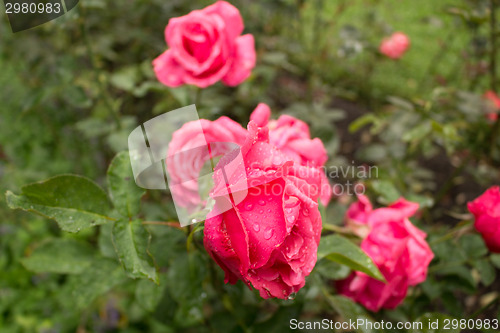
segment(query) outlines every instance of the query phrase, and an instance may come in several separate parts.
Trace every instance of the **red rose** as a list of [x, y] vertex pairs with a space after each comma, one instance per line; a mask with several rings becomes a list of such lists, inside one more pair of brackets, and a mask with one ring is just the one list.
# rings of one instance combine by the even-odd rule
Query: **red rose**
[[481, 234], [488, 248], [493, 252], [500, 253], [500, 190], [498, 186], [493, 186], [480, 196], [473, 201], [468, 203], [468, 209], [475, 217], [475, 227]]
[[[249, 122], [249, 137], [241, 149], [247, 174], [233, 174], [230, 166], [223, 156], [214, 173], [215, 188], [210, 195], [217, 201], [215, 207], [206, 220], [204, 243], [208, 252], [225, 272], [225, 281], [234, 284], [239, 279], [259, 290], [263, 298], [275, 297], [284, 299], [304, 286], [306, 277], [312, 270], [316, 262], [318, 245], [320, 240], [322, 225], [317, 203], [321, 181], [319, 169], [305, 167], [295, 162], [269, 143], [268, 127], [259, 128], [254, 122]], [[228, 188], [232, 189], [243, 183], [247, 184], [248, 192], [242, 201], [239, 197], [236, 204], [231, 195], [227, 195]]]
[[170, 87], [175, 87], [185, 84], [191, 84], [204, 88], [222, 80], [226, 85], [235, 86], [243, 82], [250, 74], [255, 65], [256, 59], [253, 36], [249, 34], [240, 36], [244, 28], [243, 20], [237, 8], [224, 1], [219, 1], [201, 10], [196, 10], [184, 16], [170, 19], [165, 31], [165, 36], [169, 49], [162, 54], [153, 61], [154, 70], [159, 81]]

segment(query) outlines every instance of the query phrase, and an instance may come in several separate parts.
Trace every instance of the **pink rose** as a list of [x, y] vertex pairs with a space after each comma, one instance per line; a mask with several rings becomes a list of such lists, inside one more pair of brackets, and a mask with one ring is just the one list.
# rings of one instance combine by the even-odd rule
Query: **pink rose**
[[[232, 166], [227, 163], [232, 159], [224, 156], [217, 166], [214, 175], [215, 187], [211, 194], [217, 203], [205, 222], [204, 237], [205, 248], [225, 273], [225, 282], [236, 283], [239, 278], [248, 285], [258, 289], [263, 298], [275, 297], [285, 299], [304, 286], [306, 277], [314, 267], [317, 257], [317, 250], [321, 235], [322, 224], [317, 202], [321, 183], [319, 169], [305, 167], [295, 162], [269, 143], [269, 135], [267, 127], [259, 127], [252, 121], [248, 125], [249, 137], [241, 149], [245, 166], [246, 174], [233, 173]], [[228, 190], [240, 183], [248, 183], [248, 194], [237, 205], [233, 199], [238, 193], [227, 195]], [[223, 207], [223, 212], [219, 214], [219, 207]]]
[[359, 272], [355, 272], [347, 279], [339, 283], [341, 293], [354, 299], [373, 311], [377, 311], [381, 308], [394, 308], [402, 302], [406, 294], [407, 286], [413, 286], [425, 281], [429, 264], [434, 256], [432, 251], [425, 240], [426, 234], [414, 226], [408, 218], [414, 215], [419, 205], [401, 198], [394, 203], [386, 207], [373, 210], [371, 203], [366, 196], [360, 194], [358, 202], [352, 204], [346, 213], [346, 223], [348, 227], [364, 239], [361, 247], [372, 259], [387, 280], [387, 285]]
[[[188, 208], [191, 212], [201, 201], [198, 190], [198, 178], [204, 164], [214, 157], [222, 155], [234, 149], [234, 145], [225, 145], [220, 143], [233, 143], [238, 145], [242, 145], [247, 135], [247, 131], [237, 123], [226, 117], [222, 117], [214, 121], [203, 119], [186, 123], [172, 135], [172, 139], [169, 145], [166, 169], [169, 174], [169, 180], [177, 186], [173, 187], [169, 185], [176, 201], [176, 204]], [[208, 152], [207, 145], [211, 143], [217, 143], [210, 146], [212, 151]]]
[[468, 209], [475, 217], [475, 227], [481, 234], [487, 246], [491, 252], [500, 253], [500, 190], [498, 186], [491, 187], [484, 193], [473, 201], [468, 203]]
[[191, 84], [204, 88], [222, 80], [226, 85], [235, 86], [247, 79], [255, 65], [256, 59], [253, 36], [249, 34], [240, 36], [244, 28], [243, 20], [237, 8], [224, 1], [219, 1], [201, 10], [195, 10], [184, 16], [170, 19], [165, 31], [165, 37], [169, 49], [162, 54], [153, 61], [154, 70], [159, 81], [170, 87], [175, 87], [185, 84]]
[[489, 102], [489, 105], [488, 110], [492, 111], [487, 113], [487, 118], [492, 121], [496, 121], [498, 118], [498, 111], [500, 111], [500, 97], [499, 97], [492, 91], [490, 90], [485, 93], [483, 97]]
[[[311, 139], [309, 127], [306, 123], [298, 119], [288, 115], [282, 115], [276, 120], [269, 121], [271, 112], [269, 106], [261, 102], [253, 112], [250, 117], [258, 126], [269, 126], [269, 131], [270, 143], [277, 147], [281, 152], [301, 165], [316, 168], [323, 168], [328, 158], [327, 153], [322, 141], [318, 138]], [[333, 192], [324, 171], [321, 171], [322, 182], [321, 201], [324, 206], [328, 205]]]
[[396, 32], [389, 37], [384, 39], [383, 40], [380, 45], [379, 50], [380, 52], [388, 57], [393, 59], [397, 59], [401, 57], [407, 50], [410, 45], [410, 41], [407, 35], [401, 32]]
[[389, 223], [378, 224], [362, 242], [361, 247], [372, 259], [388, 283], [382, 282], [370, 277], [363, 273], [359, 272], [352, 273], [348, 278], [337, 283], [338, 292], [360, 303], [368, 309], [375, 312], [383, 308], [392, 309], [396, 307], [403, 301], [406, 296], [409, 283], [408, 269], [409, 253], [407, 246], [409, 235], [407, 231], [400, 223], [394, 222], [387, 222]]

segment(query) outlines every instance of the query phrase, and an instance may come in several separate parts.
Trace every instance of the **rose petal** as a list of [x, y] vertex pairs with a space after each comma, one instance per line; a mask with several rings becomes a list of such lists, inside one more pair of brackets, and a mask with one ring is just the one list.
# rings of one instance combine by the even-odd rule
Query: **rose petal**
[[227, 73], [222, 79], [223, 83], [229, 86], [234, 86], [238, 85], [248, 78], [251, 74], [251, 70], [255, 67], [256, 59], [255, 49], [254, 42], [254, 38], [252, 34], [247, 34], [239, 37], [235, 40], [234, 59], [230, 69]]

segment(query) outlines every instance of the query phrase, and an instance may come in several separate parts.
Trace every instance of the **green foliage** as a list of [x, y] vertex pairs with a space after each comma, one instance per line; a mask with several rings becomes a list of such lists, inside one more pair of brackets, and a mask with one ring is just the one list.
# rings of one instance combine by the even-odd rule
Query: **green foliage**
[[361, 271], [374, 278], [379, 280], [384, 281], [384, 278], [371, 259], [357, 246], [344, 237], [336, 235], [330, 235], [322, 237], [318, 251], [318, 260], [324, 258], [347, 266], [354, 270]]
[[112, 233], [113, 241], [118, 257], [129, 277], [136, 278], [146, 277], [158, 283], [158, 278], [155, 266], [152, 258], [148, 252], [148, 245], [150, 236], [148, 232], [143, 226], [141, 220], [133, 220], [129, 221], [125, 220], [119, 220], [114, 223]]
[[40, 214], [56, 221], [63, 230], [71, 232], [75, 232], [114, 220], [114, 219], [106, 215], [110, 210], [109, 200], [106, 194], [97, 184], [86, 178], [74, 175], [55, 176], [45, 181], [23, 186], [21, 195], [16, 195], [9, 191], [6, 195], [7, 202], [10, 208], [26, 210]]
[[118, 213], [125, 217], [129, 217], [130, 218], [138, 214], [140, 210], [140, 198], [144, 195], [145, 191], [137, 186], [135, 183], [133, 175], [128, 152], [121, 152], [114, 158], [109, 167], [107, 174], [108, 185], [111, 199]]

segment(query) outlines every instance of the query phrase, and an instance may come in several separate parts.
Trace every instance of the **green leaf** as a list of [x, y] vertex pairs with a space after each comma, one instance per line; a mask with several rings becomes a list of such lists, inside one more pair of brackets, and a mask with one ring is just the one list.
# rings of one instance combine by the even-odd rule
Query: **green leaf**
[[473, 263], [475, 267], [478, 271], [482, 282], [485, 286], [487, 286], [491, 285], [494, 281], [496, 276], [496, 272], [495, 269], [488, 259], [482, 258], [484, 259], [479, 259], [474, 261]]
[[[407, 331], [410, 333], [445, 333], [456, 333], [460, 332], [460, 329], [453, 329], [451, 324], [451, 320], [456, 319], [452, 317], [444, 314], [436, 313], [427, 313], [418, 318], [413, 324], [415, 326]], [[450, 322], [446, 328], [445, 326], [449, 321], [444, 322], [447, 318]]]
[[75, 175], [60, 175], [43, 181], [24, 186], [21, 195], [16, 195], [7, 190], [6, 197], [7, 203], [10, 208], [34, 212], [56, 221], [62, 230], [70, 232], [77, 232], [83, 229], [106, 223], [106, 222], [115, 220], [107, 215], [110, 209], [109, 201], [105, 192], [95, 183], [87, 178]]
[[423, 123], [418, 125], [407, 132], [403, 135], [402, 140], [406, 142], [419, 141], [428, 135], [431, 131], [432, 127], [430, 122], [425, 122]]
[[491, 254], [490, 257], [490, 259], [492, 263], [496, 268], [500, 268], [500, 254]]
[[166, 287], [166, 281], [165, 276], [163, 273], [160, 284], [156, 284], [148, 280], [143, 279], [138, 282], [136, 286], [135, 293], [135, 297], [139, 305], [146, 310], [150, 312], [154, 311], [157, 306], [161, 300], [165, 291]]
[[364, 126], [369, 124], [378, 121], [377, 117], [373, 114], [372, 113], [368, 113], [368, 114], [362, 116], [358, 118], [350, 124], [349, 128], [349, 132], [353, 133], [356, 132]]
[[376, 180], [371, 182], [372, 187], [375, 192], [379, 195], [380, 195], [384, 202], [385, 203], [391, 203], [395, 201], [401, 196], [399, 192], [396, 188], [390, 181], [384, 180]]
[[318, 261], [323, 258], [345, 265], [355, 270], [365, 273], [370, 276], [381, 281], [386, 281], [371, 259], [357, 246], [344, 237], [336, 235], [330, 235], [322, 237], [318, 250], [318, 256], [317, 254]]
[[148, 231], [143, 226], [141, 220], [118, 220], [114, 225], [112, 232], [114, 246], [120, 260], [128, 276], [132, 278], [147, 278], [158, 283], [158, 275], [152, 258], [148, 250], [150, 235]]
[[394, 96], [388, 96], [387, 98], [388, 102], [395, 106], [399, 107], [402, 110], [409, 111], [413, 111], [414, 109], [414, 105], [410, 102], [402, 98]]
[[80, 309], [87, 308], [97, 297], [106, 293], [114, 287], [126, 281], [126, 276], [120, 266], [112, 259], [102, 258], [93, 262], [92, 269], [87, 269], [81, 274], [75, 275], [71, 275], [65, 286], [61, 291], [60, 295], [61, 301], [66, 303], [70, 302], [78, 308]]
[[[342, 316], [345, 321], [349, 321], [358, 322], [358, 320], [362, 320], [366, 323], [367, 322], [374, 322], [373, 319], [363, 307], [355, 303], [351, 300], [343, 296], [337, 296], [327, 295], [326, 298], [329, 304], [334, 308], [336, 312]], [[357, 330], [358, 332], [369, 333], [376, 332], [372, 329], [368, 329], [367, 325], [359, 325]]]
[[469, 234], [461, 237], [459, 242], [465, 255], [470, 258], [478, 258], [486, 255], [488, 251], [483, 240], [480, 235], [474, 234]]
[[81, 273], [90, 267], [94, 259], [94, 252], [92, 248], [86, 244], [73, 239], [51, 239], [37, 247], [32, 254], [28, 257], [21, 259], [22, 264], [29, 270], [37, 273], [46, 272], [65, 274], [77, 274]]
[[115, 207], [120, 214], [124, 216], [131, 217], [137, 215], [140, 210], [140, 200], [146, 191], [136, 185], [132, 171], [130, 160], [128, 152], [119, 152], [112, 161], [107, 172], [107, 178], [111, 199]]
[[319, 274], [327, 279], [339, 280], [344, 279], [348, 277], [351, 271], [347, 266], [336, 263], [325, 258], [318, 261], [315, 267], [315, 272], [319, 273]]

